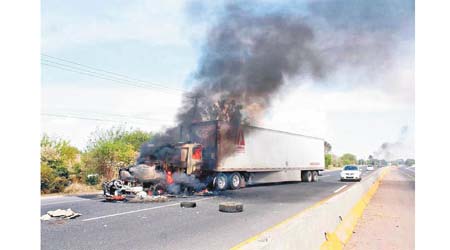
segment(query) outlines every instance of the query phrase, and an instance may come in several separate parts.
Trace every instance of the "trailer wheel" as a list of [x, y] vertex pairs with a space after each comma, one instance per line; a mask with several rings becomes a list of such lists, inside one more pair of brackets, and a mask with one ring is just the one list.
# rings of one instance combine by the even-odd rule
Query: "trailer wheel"
[[312, 171], [312, 181], [314, 182], [318, 182], [319, 178], [318, 171]]
[[242, 212], [243, 210], [243, 204], [238, 202], [223, 202], [219, 204], [219, 211], [224, 212], [231, 213]]
[[229, 177], [229, 184], [231, 189], [235, 190], [240, 188], [241, 184], [242, 177], [241, 176], [238, 172], [233, 172]]
[[313, 171], [303, 171], [302, 170], [301, 175], [302, 182], [311, 182], [312, 180], [312, 174], [311, 172]]
[[218, 190], [222, 191], [227, 189], [228, 185], [228, 179], [226, 175], [222, 173], [220, 173], [216, 176], [215, 181], [215, 188]]

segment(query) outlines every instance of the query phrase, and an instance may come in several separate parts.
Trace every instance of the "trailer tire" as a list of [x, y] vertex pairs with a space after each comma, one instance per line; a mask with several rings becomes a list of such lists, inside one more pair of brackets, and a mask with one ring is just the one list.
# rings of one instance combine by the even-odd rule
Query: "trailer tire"
[[303, 171], [302, 170], [301, 175], [302, 182], [311, 182], [312, 180], [312, 174], [311, 172], [313, 171]]
[[241, 185], [242, 178], [240, 174], [237, 172], [235, 172], [230, 175], [229, 176], [229, 180], [228, 180], [230, 188], [234, 190], [239, 189]]
[[312, 181], [314, 182], [318, 182], [319, 180], [319, 176], [318, 171], [312, 171]]
[[227, 176], [223, 173], [219, 173], [215, 178], [215, 185], [214, 185], [216, 190], [222, 191], [227, 189], [228, 187], [228, 180]]
[[180, 207], [188, 208], [192, 208], [196, 207], [196, 202], [186, 201], [184, 202], [180, 202]]
[[232, 213], [242, 212], [243, 210], [243, 204], [238, 202], [223, 202], [219, 204], [219, 211], [223, 212]]

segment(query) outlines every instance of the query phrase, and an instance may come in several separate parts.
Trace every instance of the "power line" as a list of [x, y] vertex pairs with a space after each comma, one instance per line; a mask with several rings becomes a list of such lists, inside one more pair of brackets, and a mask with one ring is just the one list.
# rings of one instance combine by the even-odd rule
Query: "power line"
[[[130, 123], [129, 121], [117, 120], [108, 119], [100, 118], [96, 118], [83, 116], [75, 115], [58, 114], [50, 113], [41, 113], [42, 116], [47, 116], [64, 118], [68, 118], [85, 120], [98, 121], [106, 122], [123, 123]], [[148, 123], [138, 122], [136, 123], [146, 124]], [[146, 119], [149, 121], [154, 121], [156, 120]], [[135, 123], [137, 122], [132, 122]], [[162, 121], [161, 119], [160, 121]]]
[[96, 114], [102, 116], [118, 117], [130, 119], [135, 119], [139, 120], [152, 121], [171, 122], [171, 121], [165, 119], [149, 118], [150, 117], [134, 116], [130, 115], [118, 114], [107, 113], [92, 111], [57, 111], [57, 113], [63, 113], [66, 115], [83, 115]]
[[94, 118], [84, 117], [68, 115], [55, 114], [45, 113], [41, 113], [42, 116], [50, 116], [54, 117], [69, 118], [78, 119], [87, 120], [98, 121], [115, 122], [122, 122], [120, 121], [114, 120], [102, 119]]
[[[111, 81], [124, 85], [128, 85], [130, 86], [137, 87], [149, 90], [153, 90], [155, 89], [151, 88], [141, 85], [129, 83], [119, 80], [107, 77], [100, 76], [95, 74], [93, 74], [83, 71], [76, 70], [68, 68], [66, 68], [55, 65], [45, 63], [41, 63], [42, 65], [50, 67], [56, 68], [67, 71], [85, 75], [100, 79]], [[164, 93], [169, 94], [175, 95], [176, 94], [172, 92], [168, 92], [164, 90], [158, 90]]]
[[[125, 79], [114, 77], [106, 74], [100, 73], [93, 71], [87, 70], [82, 68], [76, 67], [70, 66], [72, 65], [63, 64], [56, 62], [50, 61], [45, 59], [41, 59], [45, 62], [42, 64], [48, 65], [49, 62], [52, 65], [58, 65], [63, 67], [66, 68], [79, 71], [86, 73], [91, 74], [102, 77], [106, 77], [109, 79], [114, 79], [121, 82], [123, 81], [125, 82], [129, 82], [135, 84], [136, 82]], [[165, 90], [176, 91], [167, 88], [165, 88], [161, 90]], [[141, 84], [138, 86], [147, 87], [147, 85], [143, 84]], [[159, 91], [161, 87], [157, 87]], [[148, 86], [148, 87], [153, 88], [153, 87]]]
[[125, 79], [119, 78], [105, 74], [77, 67], [73, 67], [73, 66], [51, 61], [44, 59], [41, 60], [44, 61], [40, 63], [43, 65], [48, 66], [68, 71], [86, 75], [93, 77], [99, 78], [105, 80], [114, 81], [119, 83], [147, 89], [155, 89], [162, 92], [167, 93], [175, 94], [175, 90], [150, 86]]
[[[98, 71], [104, 72], [109, 74], [118, 76], [122, 78], [124, 78], [143, 83], [159, 88], [163, 88], [165, 89], [172, 90], [180, 92], [185, 92], [185, 90], [177, 88], [164, 86], [164, 85], [146, 81], [135, 78], [122, 74], [117, 73], [110, 71], [90, 66], [76, 62], [69, 60], [53, 56], [48, 55], [43, 53], [40, 55], [50, 58], [54, 59], [68, 63], [80, 66]], [[45, 60], [47, 59], [42, 59]]]

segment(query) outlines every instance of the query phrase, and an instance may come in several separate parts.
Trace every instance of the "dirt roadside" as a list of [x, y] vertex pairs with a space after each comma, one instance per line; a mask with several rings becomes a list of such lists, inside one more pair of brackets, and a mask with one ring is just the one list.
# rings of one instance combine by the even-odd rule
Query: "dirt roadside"
[[394, 167], [384, 178], [380, 185], [378, 190], [366, 208], [361, 219], [359, 221], [349, 242], [345, 245], [344, 250], [410, 250], [415, 248], [415, 184], [414, 177], [410, 175], [405, 175], [398, 167]]

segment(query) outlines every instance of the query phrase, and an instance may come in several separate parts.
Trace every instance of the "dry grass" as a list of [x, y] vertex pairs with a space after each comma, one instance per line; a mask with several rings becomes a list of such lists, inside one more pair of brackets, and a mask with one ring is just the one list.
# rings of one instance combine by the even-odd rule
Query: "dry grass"
[[63, 193], [70, 194], [80, 193], [84, 193], [97, 192], [101, 190], [101, 189], [100, 185], [93, 186], [79, 183], [72, 183], [64, 189]]

